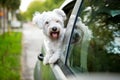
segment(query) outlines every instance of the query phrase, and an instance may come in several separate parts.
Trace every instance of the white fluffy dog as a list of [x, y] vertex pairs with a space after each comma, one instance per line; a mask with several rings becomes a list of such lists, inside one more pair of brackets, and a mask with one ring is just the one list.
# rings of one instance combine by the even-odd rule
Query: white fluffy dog
[[65, 31], [64, 26], [64, 22], [66, 18], [66, 14], [60, 9], [55, 9], [52, 11], [44, 12], [40, 14], [39, 12], [35, 13], [33, 17], [33, 22], [39, 26], [43, 31], [43, 33], [44, 33], [46, 37], [44, 41], [44, 43], [46, 50], [45, 49], [46, 53], [45, 51], [46, 54], [44, 58], [43, 63], [44, 65], [48, 64], [52, 64], [56, 62], [60, 57], [60, 56], [62, 49], [62, 44], [64, 36]]

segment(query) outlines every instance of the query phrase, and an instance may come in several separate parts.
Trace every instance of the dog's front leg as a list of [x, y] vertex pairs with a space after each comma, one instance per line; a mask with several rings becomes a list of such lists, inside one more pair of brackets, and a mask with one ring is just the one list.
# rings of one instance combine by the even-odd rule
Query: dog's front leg
[[51, 51], [48, 45], [50, 43], [46, 40], [44, 40], [45, 52], [46, 53], [44, 58], [43, 63], [45, 65], [49, 63], [49, 60], [51, 56], [52, 56]]
[[46, 65], [49, 63], [49, 60], [52, 55], [50, 54], [46, 54], [43, 61], [43, 64]]
[[51, 57], [49, 60], [49, 63], [52, 64], [56, 62], [60, 57], [60, 52], [61, 54], [60, 50], [57, 50]]

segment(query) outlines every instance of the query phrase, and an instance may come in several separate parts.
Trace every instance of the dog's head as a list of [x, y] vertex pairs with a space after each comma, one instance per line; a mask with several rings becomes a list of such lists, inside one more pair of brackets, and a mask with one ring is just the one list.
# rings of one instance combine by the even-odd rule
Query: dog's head
[[34, 17], [33, 18], [33, 22], [37, 24], [40, 28], [42, 28], [45, 35], [54, 40], [59, 39], [59, 38], [62, 34], [64, 29], [64, 22], [66, 18], [66, 14], [60, 9], [54, 9], [53, 11], [43, 12], [42, 14], [38, 13], [35, 13]]

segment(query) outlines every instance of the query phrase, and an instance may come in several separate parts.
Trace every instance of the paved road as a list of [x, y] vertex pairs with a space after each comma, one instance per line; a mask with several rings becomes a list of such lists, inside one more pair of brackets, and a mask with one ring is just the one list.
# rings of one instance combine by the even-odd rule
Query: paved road
[[38, 28], [29, 23], [27, 23], [23, 25], [23, 46], [22, 57], [21, 61], [22, 59], [21, 63], [22, 61], [22, 80], [34, 80], [33, 77], [33, 71], [35, 66], [36, 60], [37, 62], [37, 57], [40, 52], [41, 46], [42, 45], [44, 36], [43, 37], [42, 31]]

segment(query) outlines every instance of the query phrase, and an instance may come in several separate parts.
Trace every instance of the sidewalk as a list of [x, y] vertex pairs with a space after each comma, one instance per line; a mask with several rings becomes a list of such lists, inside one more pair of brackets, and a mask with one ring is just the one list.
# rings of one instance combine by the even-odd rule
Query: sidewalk
[[22, 75], [22, 80], [35, 80], [33, 78], [33, 74], [36, 61], [37, 61], [37, 57], [40, 52], [42, 43], [43, 43], [43, 39], [44, 37], [41, 30], [38, 28], [34, 26], [29, 23], [30, 24], [24, 24], [23, 27], [23, 46], [22, 57], [21, 61], [22, 65], [22, 73], [21, 77]]

